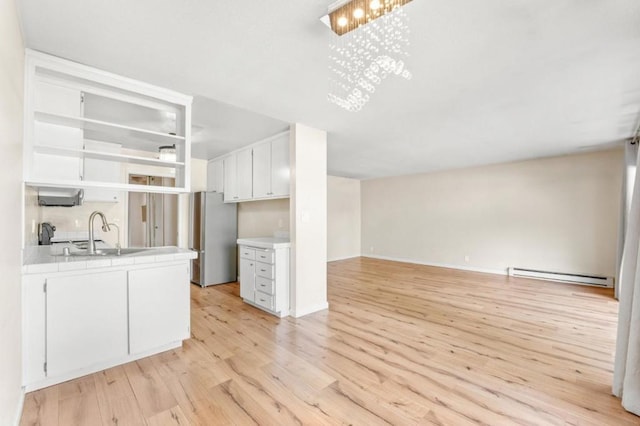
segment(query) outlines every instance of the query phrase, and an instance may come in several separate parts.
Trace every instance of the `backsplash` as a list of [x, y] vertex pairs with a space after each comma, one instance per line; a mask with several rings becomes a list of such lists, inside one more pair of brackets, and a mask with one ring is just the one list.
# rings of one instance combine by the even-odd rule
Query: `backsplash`
[[[66, 207], [38, 207], [39, 213], [39, 222], [48, 222], [57, 228], [54, 236], [68, 235], [72, 236], [75, 235], [86, 234], [88, 227], [88, 219], [92, 212], [97, 210], [103, 212], [110, 223], [114, 223], [120, 227], [120, 239], [122, 246], [126, 245], [125, 231], [124, 227], [126, 216], [125, 206], [123, 202], [113, 203], [91, 202], [85, 202], [82, 206]], [[109, 232], [102, 232], [100, 233], [103, 240], [113, 247], [118, 242], [117, 231], [115, 227]], [[96, 217], [95, 224], [96, 236], [101, 228], [101, 220]]]
[[286, 232], [288, 235], [289, 227], [289, 199], [266, 200], [238, 203], [238, 238], [259, 237], [272, 237], [278, 233]]

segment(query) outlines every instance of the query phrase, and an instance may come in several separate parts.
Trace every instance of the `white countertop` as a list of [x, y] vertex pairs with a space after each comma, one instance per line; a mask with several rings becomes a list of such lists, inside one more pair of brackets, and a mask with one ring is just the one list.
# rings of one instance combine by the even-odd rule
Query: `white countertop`
[[177, 260], [186, 260], [196, 258], [197, 252], [172, 246], [147, 248], [140, 252], [124, 254], [120, 256], [65, 256], [61, 253], [64, 247], [70, 247], [72, 253], [79, 250], [72, 245], [60, 244], [48, 246], [37, 246], [25, 248], [23, 270], [25, 274], [56, 272], [115, 266], [162, 262]]
[[290, 248], [291, 244], [288, 238], [262, 237], [255, 237], [253, 238], [241, 238], [237, 240], [237, 244], [239, 245], [255, 247], [267, 249]]

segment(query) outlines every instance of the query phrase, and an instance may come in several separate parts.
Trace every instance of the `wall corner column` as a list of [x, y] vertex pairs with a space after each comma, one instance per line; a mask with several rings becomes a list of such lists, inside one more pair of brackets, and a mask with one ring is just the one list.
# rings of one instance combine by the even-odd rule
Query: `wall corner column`
[[325, 131], [296, 123], [291, 125], [290, 138], [290, 164], [291, 168], [290, 193], [290, 233], [291, 237], [290, 314], [295, 317], [299, 317], [328, 308], [327, 293], [327, 135]]

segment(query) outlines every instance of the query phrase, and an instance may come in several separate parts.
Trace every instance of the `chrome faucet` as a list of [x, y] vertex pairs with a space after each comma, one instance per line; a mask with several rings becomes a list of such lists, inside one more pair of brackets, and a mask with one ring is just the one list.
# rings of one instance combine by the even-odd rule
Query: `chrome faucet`
[[98, 211], [94, 211], [89, 218], [88, 230], [89, 234], [89, 239], [87, 249], [87, 254], [96, 254], [96, 249], [94, 237], [93, 223], [96, 215], [100, 216], [103, 224], [101, 229], [106, 232], [107, 231], [111, 231], [107, 220], [105, 216], [102, 212]]

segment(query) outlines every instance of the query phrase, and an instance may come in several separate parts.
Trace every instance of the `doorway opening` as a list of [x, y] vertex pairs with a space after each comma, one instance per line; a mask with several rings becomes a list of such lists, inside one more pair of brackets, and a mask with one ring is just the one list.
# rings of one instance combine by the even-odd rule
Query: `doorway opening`
[[[171, 194], [135, 192], [128, 192], [128, 247], [145, 247], [178, 246], [178, 194]], [[129, 183], [139, 185], [175, 187], [175, 178], [171, 177], [153, 176], [129, 174]]]

